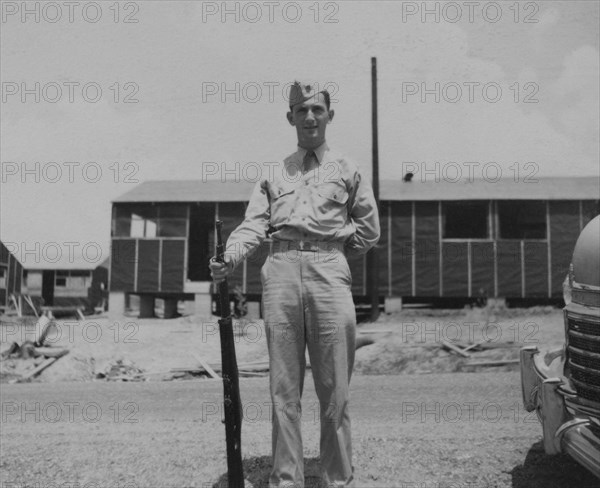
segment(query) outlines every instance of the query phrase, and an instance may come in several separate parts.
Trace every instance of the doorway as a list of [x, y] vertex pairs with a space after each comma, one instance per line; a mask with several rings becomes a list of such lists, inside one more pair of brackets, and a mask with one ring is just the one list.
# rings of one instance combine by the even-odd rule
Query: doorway
[[211, 203], [198, 203], [190, 206], [190, 217], [188, 243], [188, 261], [187, 278], [191, 281], [211, 281], [208, 265], [209, 259], [215, 254], [214, 243], [215, 205]]
[[44, 270], [42, 277], [42, 297], [46, 306], [52, 306], [54, 301], [55, 272], [54, 270]]

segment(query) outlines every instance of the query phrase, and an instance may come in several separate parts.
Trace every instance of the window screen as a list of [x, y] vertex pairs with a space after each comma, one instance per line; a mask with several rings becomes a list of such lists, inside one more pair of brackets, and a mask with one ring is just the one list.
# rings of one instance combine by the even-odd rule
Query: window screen
[[489, 201], [457, 201], [455, 202], [442, 202], [443, 220], [443, 238], [448, 239], [485, 239], [489, 237], [489, 228], [488, 224], [489, 212]]
[[499, 238], [504, 239], [546, 239], [547, 235], [546, 220], [546, 205], [544, 201], [512, 200], [514, 201], [498, 201], [498, 210]]

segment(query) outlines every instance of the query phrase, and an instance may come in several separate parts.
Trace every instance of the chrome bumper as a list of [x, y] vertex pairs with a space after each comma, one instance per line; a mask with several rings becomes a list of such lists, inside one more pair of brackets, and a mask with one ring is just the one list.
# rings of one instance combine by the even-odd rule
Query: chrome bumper
[[522, 391], [524, 407], [528, 411], [536, 410], [537, 414], [542, 426], [544, 450], [548, 454], [565, 453], [587, 468], [596, 476], [600, 478], [600, 440], [597, 426], [592, 429], [592, 422], [587, 415], [581, 414], [572, 408], [567, 408], [570, 399], [576, 398], [576, 393], [562, 380], [563, 357], [561, 349], [552, 351], [545, 355], [541, 354], [536, 346], [529, 346], [521, 349], [520, 354], [520, 366]]

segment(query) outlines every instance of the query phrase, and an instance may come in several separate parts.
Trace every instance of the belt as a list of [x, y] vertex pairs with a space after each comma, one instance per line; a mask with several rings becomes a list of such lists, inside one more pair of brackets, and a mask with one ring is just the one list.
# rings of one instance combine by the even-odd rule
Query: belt
[[333, 250], [344, 251], [344, 242], [336, 241], [294, 241], [272, 240], [270, 248], [271, 252], [284, 252], [291, 250], [310, 252], [315, 252], [324, 251], [329, 252]]

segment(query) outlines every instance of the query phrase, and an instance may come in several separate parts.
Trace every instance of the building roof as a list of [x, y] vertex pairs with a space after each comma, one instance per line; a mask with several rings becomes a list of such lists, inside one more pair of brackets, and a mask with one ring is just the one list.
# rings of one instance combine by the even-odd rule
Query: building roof
[[90, 263], [82, 260], [78, 261], [70, 262], [67, 260], [62, 260], [55, 263], [30, 259], [29, 262], [27, 255], [24, 258], [19, 260], [25, 270], [32, 271], [54, 270], [55, 271], [92, 271], [98, 267], [98, 263]]
[[[380, 182], [380, 199], [396, 201], [481, 200], [600, 200], [600, 178], [595, 177], [564, 177], [532, 178], [532, 181], [507, 179], [496, 181], [477, 179], [456, 181], [439, 181], [414, 179], [409, 182], [398, 180], [384, 180]], [[184, 202], [245, 202], [249, 200], [255, 183], [248, 181], [155, 180], [143, 182], [125, 194], [112, 201], [116, 203]]]
[[125, 194], [112, 201], [116, 203], [127, 202], [245, 202], [249, 200], [255, 183], [243, 180], [237, 181], [205, 180], [153, 180], [143, 182]]
[[478, 179], [462, 180], [457, 182], [447, 181], [423, 181], [414, 180], [409, 182], [399, 181], [382, 181], [380, 188], [380, 200], [407, 201], [470, 200], [600, 200], [600, 177], [553, 177], [551, 178], [532, 178], [530, 182], [526, 179], [516, 180], [507, 178], [496, 181]]
[[65, 271], [70, 270], [91, 271], [99, 267], [104, 267], [108, 269], [109, 257], [101, 262], [92, 262], [86, 259], [82, 256], [70, 256], [68, 247], [60, 248], [56, 242], [48, 250], [30, 243], [12, 243], [6, 242], [7, 246], [0, 241], [0, 245], [26, 270], [36, 271], [49, 270], [55, 270]]

